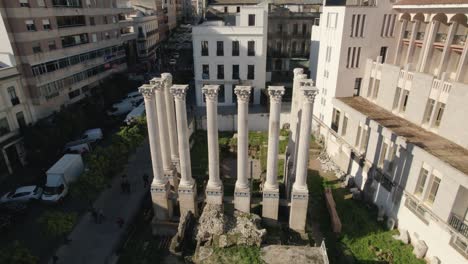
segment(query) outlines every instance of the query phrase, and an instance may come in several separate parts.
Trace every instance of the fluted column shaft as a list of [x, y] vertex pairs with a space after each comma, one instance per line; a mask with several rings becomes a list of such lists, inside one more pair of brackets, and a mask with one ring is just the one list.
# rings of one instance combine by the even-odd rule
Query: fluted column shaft
[[[172, 162], [178, 162], [179, 158], [178, 139], [176, 135], [178, 134], [178, 128], [176, 124], [175, 108], [173, 95], [171, 94], [170, 89], [172, 85], [172, 75], [169, 73], [164, 73], [160, 75], [163, 80], [165, 91], [165, 98], [167, 119], [169, 134], [169, 140]], [[184, 105], [185, 103], [185, 97], [184, 99]]]
[[278, 153], [280, 122], [281, 100], [284, 93], [284, 87], [276, 86], [270, 86], [268, 91], [270, 98], [270, 112], [269, 123], [268, 146], [267, 167], [266, 180], [264, 188], [265, 189], [275, 190], [278, 189], [277, 177], [278, 169]]
[[235, 88], [235, 94], [237, 95], [238, 109], [238, 117], [237, 150], [237, 176], [236, 187], [245, 189], [249, 187], [248, 182], [248, 109], [249, 101], [251, 90], [251, 86], [239, 86]]
[[158, 122], [158, 118], [156, 113], [155, 94], [155, 90], [153, 86], [147, 84], [140, 87], [140, 92], [143, 94], [145, 102], [145, 106], [147, 123], [149, 139], [151, 158], [152, 162], [153, 176], [153, 183], [158, 184], [165, 184], [166, 182], [163, 176], [163, 167], [160, 148], [160, 144], [158, 135], [159, 129]]
[[303, 101], [302, 107], [301, 124], [299, 137], [297, 157], [296, 174], [296, 179], [293, 188], [297, 190], [307, 190], [307, 177], [308, 167], [309, 153], [309, 149], [311, 134], [311, 127], [313, 112], [313, 108], [315, 97], [317, 93], [317, 89], [310, 87], [303, 87], [302, 90], [305, 98]]
[[[169, 136], [169, 133], [167, 125], [167, 119], [165, 101], [165, 93], [163, 85], [162, 80], [158, 78], [151, 79], [151, 83], [155, 88], [156, 106], [159, 130], [160, 142], [166, 142]], [[170, 150], [168, 144], [160, 144], [161, 149], [161, 153], [163, 164], [163, 168], [165, 172], [170, 172], [173, 168]]]
[[186, 93], [189, 85], [175, 85], [171, 87], [171, 92], [175, 100], [176, 114], [177, 120], [178, 134], [177, 132], [178, 140], [178, 152], [180, 156], [180, 166], [181, 180], [179, 186], [191, 186], [193, 183], [191, 168], [190, 150], [189, 137], [186, 109]]
[[219, 169], [219, 151], [218, 136], [217, 113], [217, 109], [218, 95], [219, 85], [206, 85], [202, 90], [205, 95], [206, 100], [207, 122], [208, 151], [209, 163], [209, 176], [208, 187], [219, 187], [222, 185], [220, 180]]

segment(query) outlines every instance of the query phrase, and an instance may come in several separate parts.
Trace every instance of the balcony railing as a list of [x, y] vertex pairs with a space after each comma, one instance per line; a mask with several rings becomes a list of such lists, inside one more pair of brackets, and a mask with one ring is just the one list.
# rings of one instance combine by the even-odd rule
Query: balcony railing
[[411, 211], [427, 225], [429, 222], [427, 215], [428, 213], [426, 209], [415, 200], [409, 196], [408, 195], [405, 202], [405, 206]]
[[411, 38], [412, 32], [408, 30], [407, 29], [404, 33], [404, 37], [402, 38], [407, 39]]
[[445, 43], [447, 38], [447, 34], [445, 33], [437, 33], [436, 35], [435, 42], [441, 43]]
[[452, 42], [452, 45], [455, 45], [464, 46], [466, 42], [466, 35], [455, 35]]
[[416, 40], [422, 40], [420, 41], [424, 40], [425, 34], [425, 32], [418, 32], [416, 35]]
[[468, 238], [468, 223], [467, 223], [462, 219], [456, 215], [452, 213], [449, 219], [449, 225], [452, 227], [465, 237]]

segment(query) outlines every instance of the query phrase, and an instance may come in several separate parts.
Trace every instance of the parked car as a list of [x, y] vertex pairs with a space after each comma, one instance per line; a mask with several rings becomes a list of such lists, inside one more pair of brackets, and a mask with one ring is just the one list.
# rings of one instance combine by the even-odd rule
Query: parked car
[[135, 103], [139, 100], [142, 100], [143, 98], [142, 94], [140, 92], [136, 91], [135, 92], [131, 92], [127, 94], [127, 95], [123, 101], [129, 101], [134, 104]]
[[81, 138], [81, 140], [86, 140], [86, 143], [93, 143], [95, 142], [103, 139], [103, 134], [102, 129], [98, 128], [94, 128], [92, 129], [86, 130], [83, 134]]
[[131, 101], [123, 100], [125, 101], [122, 101], [113, 105], [112, 106], [111, 110], [107, 111], [108, 115], [117, 116], [129, 113], [134, 107], [134, 106]]
[[40, 187], [35, 185], [30, 185], [32, 186], [26, 186], [20, 187], [13, 191], [11, 191], [7, 193], [0, 198], [0, 203], [17, 202], [27, 202], [40, 199], [41, 196], [44, 190]]
[[129, 125], [135, 120], [140, 117], [146, 116], [145, 115], [145, 106], [144, 102], [141, 102], [138, 106], [131, 111], [126, 117], [124, 121], [127, 125]]
[[92, 148], [90, 144], [85, 142], [81, 142], [83, 141], [81, 140], [77, 141], [73, 141], [66, 144], [64, 148], [64, 153], [76, 154], [80, 154], [82, 155], [84, 154], [92, 151]]

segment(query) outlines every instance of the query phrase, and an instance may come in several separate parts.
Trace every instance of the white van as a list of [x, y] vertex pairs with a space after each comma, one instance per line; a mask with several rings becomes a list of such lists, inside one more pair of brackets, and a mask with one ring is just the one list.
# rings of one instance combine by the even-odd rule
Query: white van
[[145, 106], [144, 102], [142, 102], [127, 115], [124, 121], [127, 125], [129, 125], [135, 120], [140, 117], [146, 116], [145, 115]]

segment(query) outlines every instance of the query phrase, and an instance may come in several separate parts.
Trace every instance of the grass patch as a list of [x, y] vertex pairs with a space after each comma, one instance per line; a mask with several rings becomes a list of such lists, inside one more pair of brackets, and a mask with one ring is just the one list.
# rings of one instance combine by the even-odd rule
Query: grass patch
[[261, 264], [265, 263], [261, 259], [260, 252], [260, 248], [256, 247], [234, 246], [235, 247], [223, 248], [215, 248], [213, 254], [209, 259], [209, 263], [227, 263], [248, 264]]
[[[308, 185], [310, 194], [317, 202], [311, 204], [311, 209], [308, 216], [311, 221], [319, 223], [321, 231], [325, 238], [330, 263], [350, 263], [354, 257], [355, 263], [394, 263], [417, 264], [424, 264], [425, 262], [416, 258], [412, 253], [412, 247], [404, 244], [392, 238], [396, 231], [385, 230], [384, 226], [376, 221], [377, 213], [375, 209], [367, 207], [363, 202], [358, 202], [348, 198], [349, 194], [348, 190], [341, 188], [336, 182], [336, 178], [332, 178], [327, 174], [321, 176], [327, 176], [327, 179], [322, 178], [318, 171], [313, 170], [309, 170], [308, 179]], [[324, 196], [324, 187], [330, 187], [332, 189], [337, 211], [342, 223], [342, 231], [341, 235], [337, 236], [332, 232], [328, 211], [326, 207]]]

